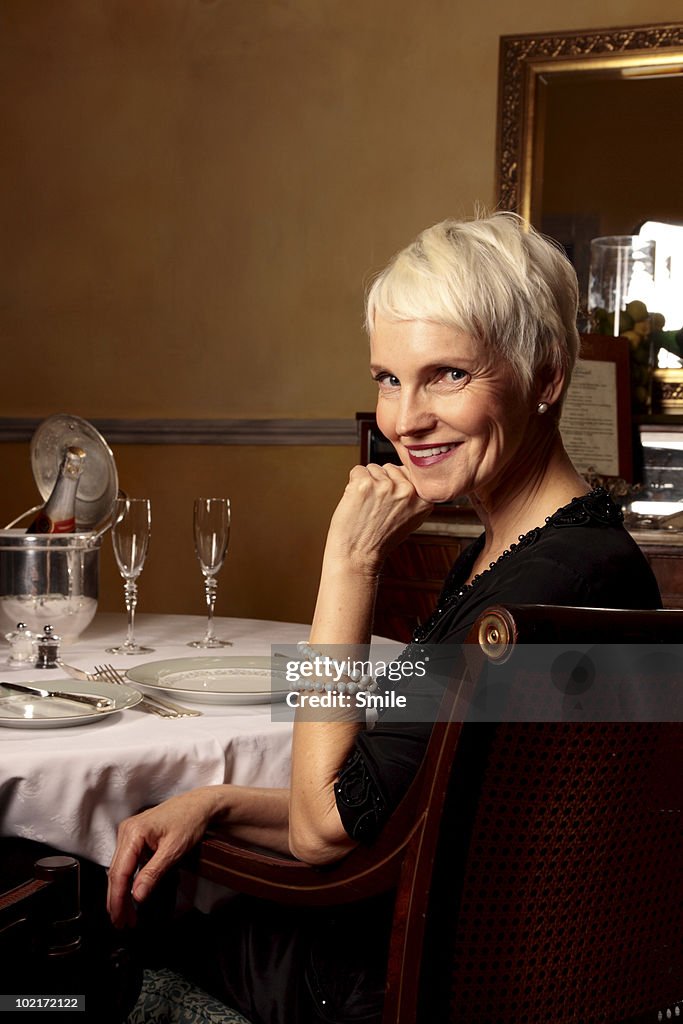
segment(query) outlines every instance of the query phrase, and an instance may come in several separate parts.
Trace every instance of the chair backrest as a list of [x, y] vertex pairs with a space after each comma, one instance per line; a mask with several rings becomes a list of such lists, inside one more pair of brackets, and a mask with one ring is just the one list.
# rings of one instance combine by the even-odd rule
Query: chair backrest
[[[658, 1013], [683, 998], [683, 727], [676, 721], [620, 722], [504, 722], [437, 725], [429, 747], [430, 769], [448, 784], [430, 803], [420, 845], [404, 859], [397, 894], [395, 927], [391, 950], [384, 1024], [412, 1024], [416, 1021], [463, 1022], [467, 1024], [658, 1020]], [[676, 643], [683, 635], [683, 611], [645, 612], [510, 606], [486, 611], [469, 635], [473, 688], [482, 667], [504, 661], [510, 670], [526, 643]], [[683, 669], [669, 665], [683, 688]]]
[[548, 1024], [603, 1021], [657, 1020], [657, 1011], [683, 998], [683, 930], [680, 926], [683, 879], [683, 732], [680, 722], [507, 722], [484, 724], [461, 719], [491, 665], [513, 670], [527, 643], [676, 643], [683, 634], [683, 611], [645, 612], [510, 606], [489, 609], [477, 620], [465, 648], [468, 670], [455, 673], [420, 769], [406, 797], [371, 848], [358, 847], [343, 861], [320, 869], [252, 848], [221, 833], [207, 835], [186, 863], [199, 874], [233, 889], [285, 903], [320, 906], [348, 903], [390, 888], [396, 892], [383, 1024]]

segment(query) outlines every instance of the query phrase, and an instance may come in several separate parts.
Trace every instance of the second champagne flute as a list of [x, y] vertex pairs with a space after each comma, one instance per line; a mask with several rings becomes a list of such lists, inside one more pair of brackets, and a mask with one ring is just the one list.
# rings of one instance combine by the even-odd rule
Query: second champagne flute
[[201, 640], [189, 642], [189, 646], [200, 648], [218, 648], [231, 645], [231, 641], [222, 640], [215, 636], [213, 620], [217, 589], [217, 575], [222, 566], [226, 556], [230, 532], [231, 514], [230, 500], [226, 498], [197, 498], [194, 502], [194, 514], [193, 519], [195, 550], [205, 582], [205, 593], [208, 610], [208, 618], [206, 636]]
[[120, 646], [106, 649], [108, 653], [123, 654], [139, 654], [151, 652], [155, 649], [137, 644], [134, 634], [134, 618], [137, 601], [137, 579], [143, 568], [148, 548], [151, 530], [151, 504], [149, 499], [133, 498], [116, 498], [114, 509], [112, 533], [112, 544], [119, 571], [124, 581], [125, 600], [128, 619], [127, 638]]

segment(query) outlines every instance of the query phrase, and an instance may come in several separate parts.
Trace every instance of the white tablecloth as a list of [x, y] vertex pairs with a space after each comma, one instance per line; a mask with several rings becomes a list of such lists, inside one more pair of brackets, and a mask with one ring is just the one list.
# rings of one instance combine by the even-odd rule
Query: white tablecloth
[[[271, 721], [270, 704], [248, 706], [195, 704], [203, 713], [201, 717], [164, 719], [132, 709], [88, 725], [51, 729], [0, 728], [0, 835], [31, 838], [108, 866], [114, 849], [117, 824], [129, 814], [196, 786], [226, 782], [271, 787], [287, 786], [289, 774], [291, 723]], [[154, 653], [136, 657], [105, 654], [105, 648], [125, 637], [125, 617], [100, 613], [80, 639], [62, 650], [63, 661], [88, 670], [105, 661], [124, 669], [143, 662], [218, 653], [242, 655], [270, 655], [272, 644], [291, 644], [308, 636], [308, 626], [247, 619], [216, 619], [216, 634], [234, 642], [220, 652], [191, 649], [186, 641], [204, 636], [205, 620], [200, 616], [140, 615], [135, 622], [138, 641], [154, 648]], [[62, 670], [15, 669], [6, 664], [9, 646], [0, 647], [0, 677], [17, 682], [39, 679], [48, 683], [65, 675]]]

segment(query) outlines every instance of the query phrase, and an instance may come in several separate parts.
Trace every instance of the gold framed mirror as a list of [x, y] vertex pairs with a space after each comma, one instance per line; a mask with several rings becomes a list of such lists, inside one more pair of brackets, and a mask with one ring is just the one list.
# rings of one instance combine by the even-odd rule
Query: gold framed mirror
[[601, 30], [510, 36], [501, 38], [497, 148], [497, 191], [499, 208], [517, 211], [528, 221], [564, 245], [575, 264], [582, 291], [587, 281], [588, 241], [600, 235], [634, 233], [646, 219], [683, 223], [683, 190], [679, 187], [683, 150], [683, 23]]

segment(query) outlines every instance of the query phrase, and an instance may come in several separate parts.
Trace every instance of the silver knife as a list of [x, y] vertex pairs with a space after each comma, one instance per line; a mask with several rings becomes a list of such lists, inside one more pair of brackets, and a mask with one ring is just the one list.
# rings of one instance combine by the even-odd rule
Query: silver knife
[[36, 687], [21, 684], [2, 681], [0, 685], [9, 690], [34, 696], [60, 698], [76, 702], [83, 703], [96, 710], [110, 710], [114, 703], [111, 699]]

